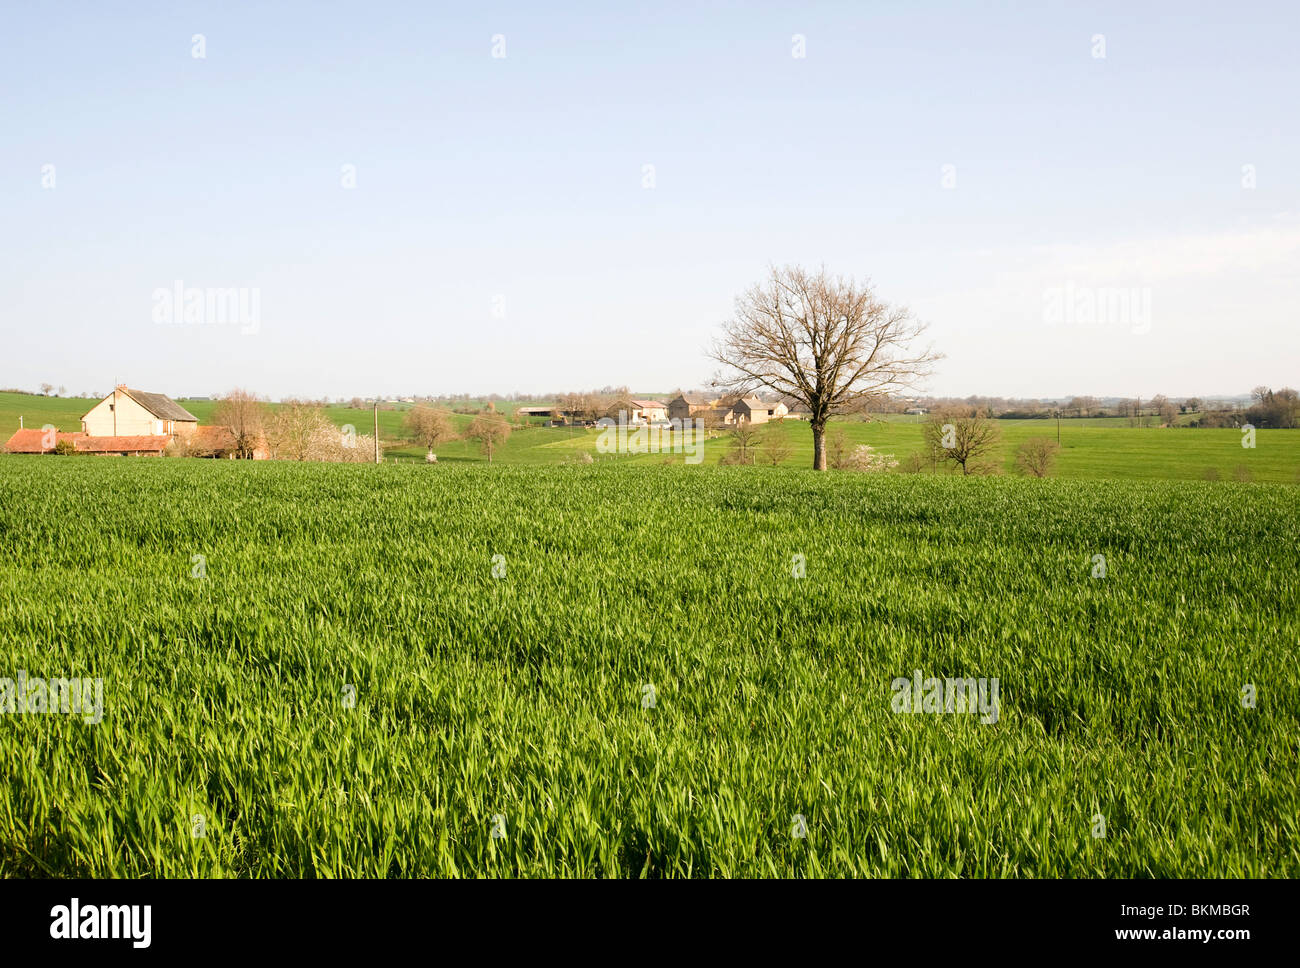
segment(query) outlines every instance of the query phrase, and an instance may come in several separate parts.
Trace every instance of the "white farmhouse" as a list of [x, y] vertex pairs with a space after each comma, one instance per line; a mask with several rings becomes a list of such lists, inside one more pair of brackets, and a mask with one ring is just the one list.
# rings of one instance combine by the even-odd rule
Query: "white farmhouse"
[[90, 437], [158, 436], [164, 435], [176, 438], [188, 439], [197, 427], [197, 418], [166, 395], [135, 390], [120, 385], [81, 418], [82, 432]]

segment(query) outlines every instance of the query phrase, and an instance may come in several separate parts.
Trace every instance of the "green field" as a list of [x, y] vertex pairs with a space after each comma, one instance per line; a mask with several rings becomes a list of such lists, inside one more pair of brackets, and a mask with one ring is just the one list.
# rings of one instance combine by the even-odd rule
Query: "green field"
[[[1116, 421], [1107, 422], [1086, 420], [1062, 421], [1061, 447], [1052, 476], [1083, 479], [1167, 479], [1202, 480], [1211, 468], [1226, 482], [1243, 469], [1251, 482], [1300, 483], [1300, 430], [1257, 430], [1255, 448], [1242, 448], [1242, 432], [1232, 429], [1173, 429], [1133, 428]], [[850, 445], [867, 444], [900, 460], [922, 449], [921, 427], [915, 423], [890, 421], [832, 422], [831, 430], [842, 426]], [[528, 430], [527, 449], [513, 459], [556, 460], [579, 451], [595, 452], [599, 431]], [[1003, 437], [993, 456], [1001, 474], [1016, 474], [1015, 450], [1023, 441], [1036, 436], [1055, 437], [1055, 424], [1040, 420], [997, 420]], [[757, 470], [763, 470], [763, 443], [768, 434], [785, 432], [792, 448], [782, 467], [811, 468], [813, 449], [811, 431], [804, 421], [785, 421], [782, 430], [769, 425], [760, 428]], [[704, 442], [704, 464], [718, 463], [733, 446], [726, 432]], [[645, 465], [666, 463], [662, 454], [612, 455], [598, 459]], [[418, 448], [390, 450], [391, 454], [417, 454]], [[469, 456], [475, 453], [468, 442], [458, 442]], [[940, 474], [950, 474], [952, 469], [939, 465]], [[505, 452], [496, 459], [512, 459]]]
[[[0, 676], [103, 678], [103, 722], [56, 714], [0, 715], [0, 875], [168, 876], [551, 875], [637, 876], [1300, 876], [1300, 668], [1300, 490], [1290, 485], [821, 474], [799, 469], [619, 466], [343, 465], [12, 457], [0, 460]], [[999, 680], [997, 723], [966, 714], [893, 713], [891, 680], [921, 674]]]

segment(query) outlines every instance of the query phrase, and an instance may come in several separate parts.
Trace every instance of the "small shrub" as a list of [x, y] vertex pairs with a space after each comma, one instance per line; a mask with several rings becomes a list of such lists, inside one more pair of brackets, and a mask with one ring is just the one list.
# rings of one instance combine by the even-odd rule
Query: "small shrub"
[[927, 462], [925, 456], [919, 452], [913, 452], [906, 456], [901, 465], [901, 469], [903, 473], [916, 474], [923, 472]]
[[1018, 449], [1016, 456], [1016, 464], [1022, 474], [1039, 478], [1050, 476], [1059, 445], [1053, 439], [1040, 436], [1024, 441]]
[[841, 427], [837, 427], [827, 432], [825, 445], [827, 452], [828, 464], [833, 469], [845, 469], [845, 463], [848, 458], [848, 441], [846, 431]]

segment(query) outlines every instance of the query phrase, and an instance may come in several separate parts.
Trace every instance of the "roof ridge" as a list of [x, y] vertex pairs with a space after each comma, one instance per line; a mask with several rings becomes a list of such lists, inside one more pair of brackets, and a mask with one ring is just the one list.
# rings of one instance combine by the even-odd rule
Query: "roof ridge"
[[123, 390], [129, 397], [156, 417], [167, 420], [198, 421], [196, 417], [165, 394], [139, 390], [122, 385], [119, 389]]

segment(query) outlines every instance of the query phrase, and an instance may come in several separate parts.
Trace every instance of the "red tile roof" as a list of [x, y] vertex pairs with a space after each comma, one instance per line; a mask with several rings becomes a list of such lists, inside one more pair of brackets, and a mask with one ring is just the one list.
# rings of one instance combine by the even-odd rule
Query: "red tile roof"
[[84, 435], [78, 432], [72, 433], [66, 433], [54, 432], [48, 439], [48, 447], [46, 435], [48, 432], [40, 428], [25, 428], [15, 432], [5, 444], [5, 450], [11, 453], [43, 453], [50, 452], [58, 442], [68, 440], [75, 442]]
[[80, 435], [74, 444], [78, 453], [164, 452], [171, 439], [170, 435], [143, 435], [94, 437]]

